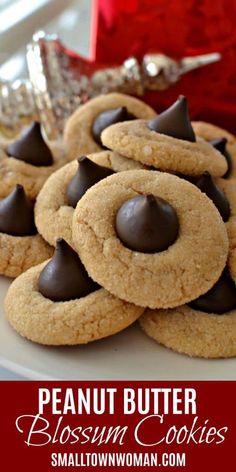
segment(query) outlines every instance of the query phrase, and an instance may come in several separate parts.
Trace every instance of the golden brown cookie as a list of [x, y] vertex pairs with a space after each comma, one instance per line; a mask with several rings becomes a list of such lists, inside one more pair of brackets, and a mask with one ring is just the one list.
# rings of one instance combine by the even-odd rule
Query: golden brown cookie
[[55, 145], [52, 150], [55, 160], [54, 164], [52, 166], [38, 167], [32, 165], [14, 158], [9, 158], [4, 150], [0, 150], [0, 178], [1, 182], [0, 189], [0, 198], [2, 198], [9, 194], [16, 184], [20, 184], [23, 185], [27, 194], [31, 199], [35, 199], [40, 190], [50, 174], [65, 164], [64, 154], [59, 145]]
[[232, 218], [230, 221], [230, 225], [227, 226], [228, 236], [229, 238], [230, 248], [235, 248], [236, 246], [236, 218]]
[[230, 209], [230, 214], [229, 219], [225, 222], [227, 229], [229, 240], [230, 247], [234, 247], [236, 244], [236, 179], [233, 178], [229, 180], [224, 179], [220, 178], [221, 179], [216, 179], [216, 183], [219, 188], [223, 191], [229, 203]]
[[128, 111], [138, 118], [148, 119], [153, 117], [155, 113], [153, 109], [139, 99], [120, 93], [111, 93], [104, 95], [100, 95], [78, 108], [67, 121], [64, 132], [64, 141], [66, 153], [69, 160], [73, 160], [81, 155], [101, 151], [103, 147], [97, 143], [94, 138], [92, 132], [92, 126], [98, 115], [108, 110], [116, 109], [122, 107], [127, 107]]
[[230, 218], [232, 218], [236, 217], [236, 179], [224, 180], [226, 179], [218, 178], [220, 179], [215, 179], [215, 182], [217, 186], [221, 189], [227, 198], [228, 201], [230, 206]]
[[34, 200], [48, 176], [65, 163], [65, 155], [61, 142], [53, 142], [49, 144], [46, 140], [44, 136], [39, 122], [34, 122], [22, 130], [21, 134], [11, 141], [0, 147], [0, 178], [1, 182], [0, 191], [0, 198], [8, 195], [17, 184], [23, 185], [25, 191], [30, 198]]
[[192, 124], [194, 130], [197, 135], [207, 141], [210, 141], [222, 138], [226, 138], [227, 142], [226, 143], [226, 149], [230, 155], [232, 160], [232, 169], [228, 178], [232, 178], [236, 176], [236, 137], [230, 133], [226, 130], [210, 123], [199, 121], [193, 121]]
[[25, 270], [47, 259], [52, 253], [52, 249], [37, 232], [34, 221], [34, 208], [32, 203], [26, 195], [22, 186], [18, 184], [13, 191], [6, 197], [0, 200], [0, 274], [11, 277], [15, 277]]
[[234, 238], [233, 233], [234, 222], [236, 215], [236, 198], [235, 194], [236, 184], [236, 179], [227, 180], [222, 178], [214, 179], [207, 171], [201, 176], [194, 179], [195, 185], [212, 200], [219, 212], [227, 228], [229, 239]]
[[136, 320], [142, 313], [144, 309], [120, 300], [101, 288], [82, 298], [63, 302], [55, 302], [43, 296], [38, 289], [38, 282], [39, 276], [46, 263], [43, 263], [27, 271], [15, 280], [11, 285], [8, 291], [5, 301], [5, 310], [7, 318], [13, 328], [21, 335], [37, 343], [48, 345], [70, 345], [83, 344], [103, 338], [114, 334], [124, 329]]
[[[71, 234], [72, 220], [74, 209], [68, 202], [67, 194], [66, 194], [69, 183], [74, 176], [78, 168], [78, 162], [75, 160], [60, 169], [50, 176], [39, 193], [35, 207], [35, 219], [37, 228], [39, 232], [49, 244], [54, 246], [58, 237], [63, 237], [73, 247], [73, 243]], [[90, 160], [101, 166], [114, 170], [116, 172], [133, 169], [142, 168], [142, 164], [133, 161], [111, 151], [102, 151], [88, 156]]]
[[6, 234], [0, 232], [0, 274], [10, 277], [16, 277], [23, 272], [32, 267], [48, 259], [53, 254], [53, 248], [47, 244], [41, 236], [37, 234], [30, 236], [19, 237]]
[[[236, 179], [232, 178], [233, 179], [228, 179], [218, 178], [220, 179], [215, 179], [215, 183], [218, 188], [223, 192], [224, 197], [228, 203], [229, 207], [229, 217], [224, 218], [224, 210], [223, 213], [219, 210], [225, 206], [219, 205], [218, 204], [218, 208], [225, 223], [228, 235], [229, 243], [228, 265], [232, 270], [232, 272], [235, 272], [235, 266], [236, 250], [235, 252], [236, 244]], [[217, 200], [219, 203], [219, 198]], [[217, 201], [216, 204], [217, 207]]]
[[[234, 244], [234, 246], [230, 248], [228, 259], [228, 265], [230, 272], [230, 273], [232, 277], [236, 284], [236, 248]], [[236, 221], [234, 221], [235, 225], [236, 227]], [[236, 230], [234, 234], [235, 236], [236, 232]], [[235, 244], [235, 241], [234, 242]]]
[[19, 137], [21, 133], [21, 131], [32, 123], [32, 120], [37, 120], [37, 114], [33, 115], [30, 115], [30, 117], [21, 117], [20, 123], [19, 121], [17, 125], [15, 123], [13, 127], [14, 128], [8, 126], [4, 126], [2, 121], [0, 124], [0, 147], [8, 145], [11, 142]]
[[[228, 251], [228, 240], [226, 230], [222, 220], [213, 203], [197, 188], [184, 180], [172, 175], [155, 171], [135, 170], [112, 175], [89, 189], [79, 202], [74, 212], [72, 230], [73, 243], [91, 277], [113, 294], [123, 299], [141, 306], [153, 308], [165, 308], [177, 306], [194, 299], [212, 287], [219, 277], [225, 265]], [[150, 194], [161, 198], [170, 204], [177, 214], [179, 225], [179, 231], [177, 239], [167, 249], [160, 252], [149, 254], [128, 249], [121, 241], [116, 232], [115, 223], [117, 212], [126, 201], [138, 196], [146, 196]]]
[[234, 216], [233, 219], [232, 217], [227, 225], [227, 229], [229, 240], [229, 249], [228, 260], [228, 264], [231, 274], [232, 277], [236, 284], [236, 219]]
[[10, 137], [11, 136], [7, 136], [0, 133], [0, 149], [3, 149], [7, 147], [16, 137], [15, 135]]
[[226, 179], [220, 178], [216, 179], [212, 178], [207, 172], [195, 180], [195, 184], [212, 200], [219, 212], [226, 226], [229, 241], [229, 245], [228, 264], [232, 271], [235, 272], [236, 244], [236, 179]]
[[197, 138], [196, 142], [179, 139], [153, 131], [148, 128], [148, 121], [144, 120], [136, 120], [130, 122], [118, 123], [106, 128], [102, 133], [102, 140], [103, 144], [111, 149], [124, 155], [129, 158], [139, 161], [149, 166], [153, 166], [163, 171], [180, 173], [191, 176], [197, 176], [207, 171], [214, 176], [221, 177], [227, 170], [227, 164], [225, 158], [210, 144], [201, 138]]
[[139, 320], [141, 326], [145, 333], [159, 343], [178, 352], [186, 354], [190, 356], [210, 358], [223, 358], [236, 356], [236, 309], [222, 315], [210, 314], [195, 310], [186, 305], [177, 308], [165, 310], [150, 310], [149, 308]]

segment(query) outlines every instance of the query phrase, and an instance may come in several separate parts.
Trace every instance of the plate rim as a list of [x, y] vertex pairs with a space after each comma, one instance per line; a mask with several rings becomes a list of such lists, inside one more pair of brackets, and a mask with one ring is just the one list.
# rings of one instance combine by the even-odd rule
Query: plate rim
[[0, 366], [8, 370], [12, 373], [25, 377], [25, 380], [59, 380], [57, 377], [53, 377], [44, 373], [28, 368], [0, 356]]

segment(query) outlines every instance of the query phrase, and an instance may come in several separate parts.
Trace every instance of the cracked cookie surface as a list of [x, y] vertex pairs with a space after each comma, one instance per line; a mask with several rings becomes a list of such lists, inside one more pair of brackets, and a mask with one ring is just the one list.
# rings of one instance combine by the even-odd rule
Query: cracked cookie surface
[[47, 178], [51, 174], [60, 167], [65, 164], [65, 155], [62, 149], [62, 145], [55, 143], [51, 145], [51, 149], [54, 158], [54, 162], [52, 166], [45, 166], [37, 167], [20, 160], [10, 157], [6, 153], [5, 148], [0, 148], [0, 179], [1, 183], [0, 188], [0, 198], [2, 198], [9, 194], [16, 185], [17, 184], [23, 185], [26, 193], [31, 199], [35, 199]]
[[48, 259], [53, 254], [53, 248], [48, 245], [39, 234], [21, 237], [8, 235], [9, 234], [0, 233], [0, 274], [10, 277], [16, 277], [26, 270]]
[[221, 177], [227, 170], [227, 164], [224, 156], [211, 145], [201, 138], [197, 138], [197, 142], [191, 142], [175, 138], [152, 131], [147, 126], [148, 122], [144, 120], [137, 120], [130, 122], [117, 123], [105, 129], [102, 133], [102, 141], [104, 145], [115, 151], [123, 154], [128, 157], [141, 162], [146, 165], [155, 167], [163, 171], [178, 172], [187, 175], [199, 176], [207, 170], [212, 176]]
[[101, 151], [102, 147], [94, 140], [92, 133], [92, 126], [94, 121], [99, 114], [107, 110], [125, 106], [129, 112], [140, 118], [147, 119], [154, 117], [156, 114], [152, 108], [140, 100], [136, 98], [120, 93], [111, 93], [104, 95], [100, 95], [81, 106], [71, 115], [66, 124], [64, 132], [64, 142], [67, 155], [69, 160], [77, 159], [79, 155]]
[[[66, 193], [68, 185], [78, 169], [78, 162], [75, 160], [61, 168], [51, 176], [49, 178], [39, 193], [35, 207], [35, 220], [37, 228], [39, 232], [49, 244], [55, 246], [57, 238], [62, 237], [73, 247], [73, 243], [71, 234], [72, 228], [72, 220], [74, 209], [68, 205], [68, 201]], [[132, 169], [143, 168], [142, 164], [123, 157], [118, 154], [111, 151], [103, 151], [88, 155], [91, 160], [99, 165], [112, 169], [116, 172]]]
[[[222, 220], [213, 203], [198, 189], [188, 182], [175, 176], [155, 171], [135, 170], [113, 175], [98, 183], [90, 189], [86, 193], [78, 203], [73, 216], [72, 232], [73, 244], [80, 256], [90, 276], [102, 286], [118, 297], [141, 306], [153, 308], [167, 308], [177, 306], [194, 299], [212, 287], [219, 277], [225, 265], [228, 251], [228, 241], [226, 229]], [[151, 194], [162, 198], [171, 204], [177, 213], [180, 228], [178, 238], [167, 250], [153, 254], [149, 254], [133, 251], [125, 247], [117, 236], [115, 229], [115, 217], [118, 210], [124, 202], [136, 196]]]
[[210, 314], [195, 310], [186, 305], [177, 308], [165, 310], [152, 310], [148, 309], [140, 319], [139, 322], [141, 327], [145, 333], [159, 343], [178, 352], [192, 356], [210, 358], [223, 358], [236, 356], [236, 309], [222, 315]]
[[114, 334], [124, 329], [134, 322], [143, 313], [143, 309], [134, 305], [124, 302], [113, 296], [104, 289], [100, 289], [82, 298], [65, 302], [54, 302], [44, 297], [38, 290], [38, 278], [47, 261], [27, 271], [15, 280], [11, 285], [7, 293], [5, 301], [5, 308], [6, 316], [12, 327], [21, 335], [32, 341], [42, 344], [49, 345], [68, 345], [85, 344]]

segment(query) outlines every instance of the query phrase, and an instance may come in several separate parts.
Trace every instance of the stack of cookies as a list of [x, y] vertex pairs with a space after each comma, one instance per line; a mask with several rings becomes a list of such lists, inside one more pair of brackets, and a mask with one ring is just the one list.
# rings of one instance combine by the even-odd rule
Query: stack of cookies
[[34, 219], [34, 209], [35, 199], [47, 178], [50, 174], [60, 167], [65, 164], [65, 154], [60, 146], [53, 144], [49, 147], [42, 135], [39, 123], [35, 122], [28, 127], [24, 129], [22, 134], [15, 140], [2, 140], [0, 144], [0, 245], [0, 274], [11, 277], [15, 277], [34, 265], [39, 263], [47, 259], [52, 255], [53, 251], [46, 241], [38, 234]]
[[120, 94], [109, 94], [92, 100], [78, 110], [67, 122], [64, 137], [67, 159], [72, 160], [49, 177], [38, 194], [34, 211], [36, 227], [43, 240], [56, 249], [50, 260], [33, 267], [22, 274], [10, 286], [5, 302], [6, 315], [13, 327], [22, 335], [33, 341], [44, 344], [63, 345], [87, 343], [119, 332], [138, 319], [141, 327], [147, 335], [168, 347], [191, 356], [212, 357], [228, 357], [236, 355], [236, 204], [234, 176], [236, 172], [236, 146], [234, 137], [225, 131], [206, 123], [190, 123], [186, 98], [182, 96], [167, 110], [159, 115], [139, 100]]

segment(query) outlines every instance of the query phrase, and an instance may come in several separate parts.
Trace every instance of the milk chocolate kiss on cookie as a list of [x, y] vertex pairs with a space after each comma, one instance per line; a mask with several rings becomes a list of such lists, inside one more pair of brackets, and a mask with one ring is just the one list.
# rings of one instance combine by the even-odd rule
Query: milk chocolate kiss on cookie
[[101, 180], [113, 174], [115, 172], [108, 168], [99, 165], [95, 163], [86, 156], [81, 156], [78, 160], [78, 167], [77, 171], [75, 175], [70, 182], [67, 188], [67, 197], [69, 205], [75, 208], [78, 202], [88, 189], [94, 185]]
[[192, 309], [212, 314], [224, 314], [236, 308], [236, 286], [234, 282], [231, 278], [229, 274], [227, 267], [223, 272], [221, 276], [214, 286], [205, 294], [201, 296], [197, 299], [188, 304]]
[[211, 175], [206, 171], [203, 174], [195, 183], [195, 185], [211, 199], [215, 205], [219, 212], [224, 222], [227, 222], [230, 216], [230, 206], [228, 201], [224, 193], [215, 183]]
[[94, 139], [100, 146], [104, 147], [101, 141], [101, 134], [104, 129], [112, 125], [117, 123], [136, 119], [136, 116], [129, 112], [125, 106], [120, 108], [112, 109], [108, 110], [99, 114], [96, 118], [94, 122], [92, 127], [92, 131]]
[[187, 101], [186, 97], [181, 95], [174, 104], [162, 113], [153, 119], [148, 122], [148, 128], [153, 131], [162, 134], [178, 139], [184, 140], [192, 142], [196, 142], [196, 138], [189, 117]]
[[88, 275], [77, 253], [62, 239], [58, 239], [53, 257], [44, 268], [40, 274], [38, 284], [39, 292], [45, 297], [56, 302], [67, 301], [83, 297], [100, 288]]
[[15, 189], [5, 198], [0, 201], [0, 232], [3, 233], [14, 236], [28, 236], [36, 234], [37, 232], [34, 222], [34, 207], [32, 203], [25, 194], [24, 189], [22, 185], [16, 185]]
[[125, 202], [118, 211], [116, 217], [116, 231], [119, 238], [127, 248], [136, 251], [146, 253], [154, 253], [166, 250], [170, 245], [174, 243], [178, 236], [179, 226], [177, 215], [173, 207], [167, 202], [161, 198], [151, 194], [146, 196], [137, 196]]
[[233, 165], [232, 158], [226, 147], [227, 143], [227, 139], [225, 138], [219, 138], [217, 139], [216, 139], [209, 141], [212, 146], [222, 154], [225, 158], [227, 162], [228, 166], [228, 168], [226, 172], [223, 177], [224, 178], [228, 178], [230, 175], [232, 171]]
[[53, 157], [51, 152], [49, 148], [42, 137], [40, 125], [38, 122], [35, 122], [25, 129], [19, 139], [8, 145], [6, 151], [8, 156], [25, 162], [31, 165], [39, 167], [42, 166], [51, 166], [53, 163]]

